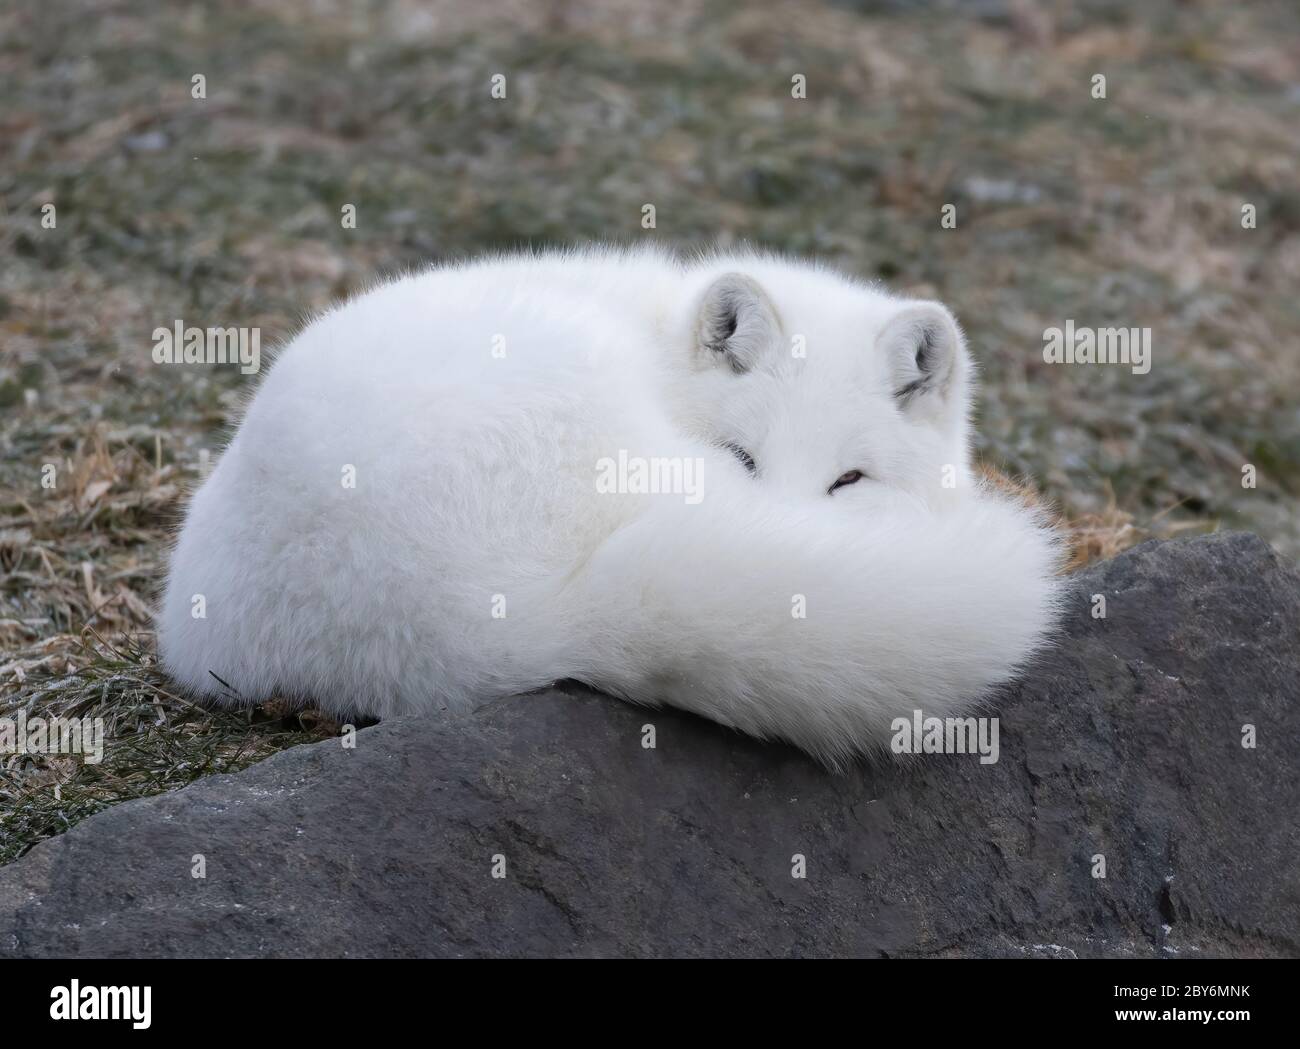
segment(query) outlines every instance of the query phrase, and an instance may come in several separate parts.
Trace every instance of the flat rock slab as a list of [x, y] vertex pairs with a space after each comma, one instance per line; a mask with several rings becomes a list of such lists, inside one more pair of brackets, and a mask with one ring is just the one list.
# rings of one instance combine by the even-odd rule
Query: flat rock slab
[[[760, 744], [691, 716], [632, 707], [579, 689], [553, 690], [488, 705], [470, 714], [396, 720], [359, 732], [354, 750], [333, 741], [291, 749], [237, 775], [209, 777], [181, 791], [119, 805], [42, 844], [0, 872], [0, 954], [13, 956], [954, 955], [1039, 956], [1300, 955], [1300, 771], [1300, 577], [1255, 536], [1228, 534], [1141, 546], [1078, 574], [1060, 647], [998, 700], [1000, 760], [948, 754], [872, 764], [835, 777], [787, 747]], [[1106, 596], [1106, 618], [1093, 618], [1093, 594]], [[643, 748], [644, 725], [654, 725], [656, 748]], [[1246, 725], [1254, 725], [1255, 747], [1242, 746]], [[192, 876], [201, 854], [206, 877]], [[806, 877], [792, 876], [802, 855]]]

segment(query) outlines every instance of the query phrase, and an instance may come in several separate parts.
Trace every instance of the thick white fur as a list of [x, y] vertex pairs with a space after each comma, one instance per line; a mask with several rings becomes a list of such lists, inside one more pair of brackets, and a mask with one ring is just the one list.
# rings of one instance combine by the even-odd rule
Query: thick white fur
[[[1035, 514], [979, 488], [971, 474], [967, 441], [972, 369], [957, 326], [941, 306], [898, 299], [819, 267], [748, 253], [683, 261], [655, 251], [598, 250], [499, 258], [434, 270], [388, 283], [317, 318], [278, 355], [227, 450], [192, 500], [171, 567], [158, 628], [165, 668], [191, 691], [228, 703], [253, 703], [278, 693], [317, 703], [328, 712], [388, 717], [534, 689], [573, 678], [638, 703], [675, 705], [760, 737], [786, 739], [833, 765], [882, 743], [895, 716], [948, 716], [1012, 675], [1042, 642], [1054, 619], [1058, 542]], [[702, 457], [704, 499], [692, 506], [680, 495], [598, 494], [597, 461], [628, 455]], [[744, 312], [725, 353], [702, 330], [739, 296]], [[917, 349], [925, 340], [931, 387], [907, 397], [896, 394], [918, 375]], [[868, 476], [828, 494], [837, 477], [853, 469]], [[754, 477], [726, 444], [746, 449], [758, 465]], [[493, 617], [495, 594], [505, 598], [505, 618]], [[191, 614], [201, 593], [207, 616]]]

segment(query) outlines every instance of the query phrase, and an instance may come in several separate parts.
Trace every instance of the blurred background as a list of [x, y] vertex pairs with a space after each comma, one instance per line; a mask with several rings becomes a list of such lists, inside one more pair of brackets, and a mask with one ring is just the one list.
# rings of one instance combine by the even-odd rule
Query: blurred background
[[[242, 763], [330, 728], [271, 708], [239, 720], [190, 710], [150, 667], [149, 607], [182, 498], [255, 380], [230, 367], [161, 368], [151, 362], [152, 329], [173, 324], [260, 326], [265, 349], [315, 310], [388, 274], [485, 249], [647, 239], [687, 249], [743, 241], [825, 259], [900, 292], [942, 298], [959, 315], [981, 366], [980, 452], [987, 462], [1038, 485], [1071, 521], [1079, 560], [1105, 555], [1146, 537], [1226, 527], [1257, 530], [1287, 557], [1300, 556], [1300, 4], [1154, 0], [753, 3], [629, 0], [590, 4], [522, 0], [145, 3], [48, 0], [0, 4], [0, 706], [107, 713], [120, 745], [100, 772], [0, 757], [1, 860], [100, 805]], [[1043, 364], [1043, 330], [1065, 323], [1152, 328], [1152, 370]], [[57, 488], [40, 487], [44, 463], [58, 465]], [[956, 205], [957, 228], [941, 228], [943, 205]], [[505, 76], [506, 99], [491, 97], [495, 74]], [[656, 207], [654, 230], [641, 226], [645, 203]], [[1257, 468], [1256, 488], [1242, 487], [1244, 465]], [[806, 77], [806, 98], [792, 98], [793, 77]], [[346, 204], [356, 206], [355, 229], [339, 221]], [[42, 226], [43, 205], [55, 205], [56, 227]]]

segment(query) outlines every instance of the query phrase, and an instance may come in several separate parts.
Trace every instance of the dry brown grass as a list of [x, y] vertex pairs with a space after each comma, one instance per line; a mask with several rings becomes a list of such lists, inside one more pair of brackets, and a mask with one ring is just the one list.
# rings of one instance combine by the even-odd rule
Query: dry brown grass
[[[197, 709], [175, 694], [153, 665], [149, 615], [176, 515], [247, 391], [244, 380], [220, 369], [158, 369], [148, 359], [150, 329], [173, 320], [261, 326], [265, 349], [309, 312], [396, 270], [488, 247], [651, 237], [686, 248], [741, 239], [830, 261], [901, 291], [945, 299], [961, 318], [982, 371], [981, 454], [1041, 493], [1069, 531], [1074, 566], [1147, 538], [1221, 526], [1254, 528], [1286, 553], [1300, 552], [1300, 200], [1296, 128], [1300, 10], [1292, 3], [986, 3], [935, 8], [927, 3], [744, 4], [488, 0], [472, 5], [386, 0], [367, 5], [286, 3], [151, 5], [48, 0], [0, 7], [0, 625], [0, 713], [78, 711], [113, 725], [106, 764], [0, 757], [0, 861], [110, 802], [172, 787], [329, 732], [329, 726], [275, 707], [234, 715]], [[1157, 340], [1152, 374], [1044, 366], [1040, 333], [1065, 319], [1153, 326]], [[493, 104], [482, 87], [497, 69], [511, 74], [511, 105]], [[1245, 200], [1259, 207], [1259, 228], [1244, 232], [1236, 218]], [[806, 103], [788, 98], [794, 71], [810, 76]], [[1090, 75], [1109, 75], [1109, 101], [1088, 97]], [[340, 230], [339, 205], [358, 203], [359, 228]], [[956, 203], [959, 229], [939, 229], [938, 207]], [[659, 230], [640, 229], [640, 205], [657, 204]], [[208, 75], [209, 99], [190, 99], [189, 77]], [[59, 206], [58, 231], [40, 227], [42, 204]], [[1260, 468], [1258, 489], [1241, 488], [1242, 464]], [[43, 465], [57, 467], [57, 487], [41, 488]]]

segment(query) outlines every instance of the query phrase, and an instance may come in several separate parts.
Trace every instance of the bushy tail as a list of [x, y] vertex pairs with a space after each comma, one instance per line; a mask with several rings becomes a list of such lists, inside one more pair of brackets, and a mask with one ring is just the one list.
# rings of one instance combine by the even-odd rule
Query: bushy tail
[[637, 702], [678, 706], [759, 737], [788, 740], [833, 767], [886, 743], [895, 717], [951, 716], [1015, 674], [1053, 629], [1060, 592], [1061, 545], [1038, 512], [989, 493], [975, 493], [942, 512], [905, 506], [870, 521], [835, 512], [758, 507], [735, 493], [693, 506], [663, 505], [610, 539], [574, 582], [571, 593], [593, 613], [592, 665], [583, 672], [590, 684]]

